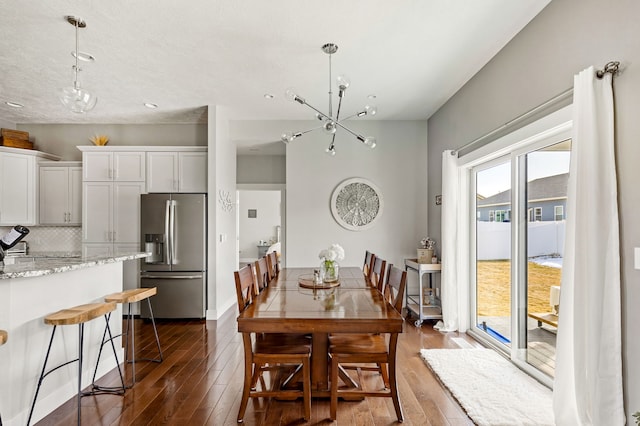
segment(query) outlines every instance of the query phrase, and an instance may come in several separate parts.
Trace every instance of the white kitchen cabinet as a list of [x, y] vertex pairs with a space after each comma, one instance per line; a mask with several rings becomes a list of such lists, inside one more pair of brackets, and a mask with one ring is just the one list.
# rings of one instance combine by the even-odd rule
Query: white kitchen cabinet
[[207, 192], [207, 151], [187, 151], [183, 152], [179, 151], [154, 151], [152, 152], [147, 152], [147, 190], [149, 193], [160, 192], [184, 192], [186, 193]]
[[0, 152], [0, 225], [7, 226], [13, 226], [17, 224], [36, 225], [36, 195], [37, 191], [36, 182], [36, 157], [32, 155], [25, 155], [16, 152], [25, 150], [13, 149], [14, 152]]
[[125, 243], [138, 244], [140, 238], [139, 233], [140, 209], [140, 195], [146, 191], [144, 182], [85, 182], [83, 184], [83, 243], [109, 243], [120, 244]]
[[39, 225], [80, 225], [82, 218], [82, 168], [79, 162], [40, 162], [39, 167]]
[[99, 152], [91, 151], [83, 152], [83, 181], [131, 181], [144, 182], [146, 174], [145, 169], [145, 153], [137, 151], [105, 151]]

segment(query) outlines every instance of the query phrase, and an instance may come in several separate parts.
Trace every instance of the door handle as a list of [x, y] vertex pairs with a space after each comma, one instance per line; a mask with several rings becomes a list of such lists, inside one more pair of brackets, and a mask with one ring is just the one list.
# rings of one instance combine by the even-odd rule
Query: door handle
[[145, 274], [140, 276], [141, 279], [176, 279], [180, 280], [193, 279], [200, 279], [204, 277], [201, 275], [185, 275], [177, 276], [155, 275], [147, 275]]

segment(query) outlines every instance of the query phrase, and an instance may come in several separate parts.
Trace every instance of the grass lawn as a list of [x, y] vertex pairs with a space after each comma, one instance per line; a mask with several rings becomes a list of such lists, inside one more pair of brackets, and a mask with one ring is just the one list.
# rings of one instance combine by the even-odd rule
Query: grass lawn
[[[511, 263], [509, 259], [500, 261], [478, 261], [477, 266], [478, 291], [477, 298], [479, 316], [510, 316], [510, 302], [511, 284], [510, 273]], [[561, 269], [542, 265], [532, 262], [528, 262], [528, 312], [550, 312], [551, 308], [549, 304], [549, 288], [554, 285], [560, 286]]]

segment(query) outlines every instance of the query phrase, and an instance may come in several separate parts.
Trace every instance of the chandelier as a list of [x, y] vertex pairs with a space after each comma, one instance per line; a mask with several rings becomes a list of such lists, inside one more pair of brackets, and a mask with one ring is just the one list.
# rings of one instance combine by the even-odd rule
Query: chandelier
[[333, 114], [333, 95], [331, 83], [332, 76], [331, 57], [338, 50], [338, 46], [332, 43], [328, 43], [321, 47], [322, 51], [329, 55], [329, 98], [328, 113], [326, 114], [310, 104], [302, 97], [295, 93], [295, 89], [288, 89], [285, 93], [285, 97], [290, 100], [306, 106], [314, 111], [316, 117], [322, 124], [318, 127], [300, 132], [289, 132], [282, 134], [281, 139], [284, 143], [288, 143], [308, 132], [318, 129], [323, 129], [324, 132], [332, 136], [330, 144], [326, 150], [327, 154], [335, 157], [335, 144], [336, 132], [339, 128], [353, 135], [359, 141], [371, 148], [375, 148], [376, 144], [376, 138], [369, 136], [365, 137], [351, 130], [344, 125], [343, 122], [354, 117], [372, 116], [376, 114], [377, 110], [375, 106], [366, 105], [362, 110], [344, 118], [340, 118], [341, 106], [346, 90], [350, 84], [350, 80], [345, 75], [340, 75], [335, 79], [339, 90], [338, 95], [339, 98], [337, 110], [335, 116]]
[[75, 65], [72, 66], [74, 74], [73, 86], [62, 88], [59, 92], [59, 99], [66, 108], [75, 113], [83, 113], [92, 110], [95, 106], [97, 102], [97, 97], [85, 89], [81, 88], [78, 78], [78, 72], [81, 71], [78, 62], [80, 60], [88, 62], [94, 61], [94, 57], [88, 54], [79, 52], [78, 32], [79, 28], [86, 28], [86, 22], [79, 17], [71, 16], [65, 16], [66, 21], [75, 26], [75, 51], [71, 53], [75, 60]]

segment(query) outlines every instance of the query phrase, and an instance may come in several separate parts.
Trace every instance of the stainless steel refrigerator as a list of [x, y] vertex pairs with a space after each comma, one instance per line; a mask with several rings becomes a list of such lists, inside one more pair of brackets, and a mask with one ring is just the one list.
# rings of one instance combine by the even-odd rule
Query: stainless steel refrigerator
[[[141, 213], [140, 222], [142, 250], [153, 254], [149, 257], [141, 260], [141, 287], [157, 287], [157, 295], [151, 299], [154, 318], [205, 318], [207, 287], [207, 194], [154, 193], [141, 195]], [[150, 314], [146, 302], [141, 307], [141, 318], [149, 318]]]

